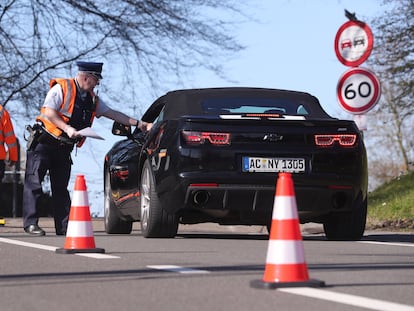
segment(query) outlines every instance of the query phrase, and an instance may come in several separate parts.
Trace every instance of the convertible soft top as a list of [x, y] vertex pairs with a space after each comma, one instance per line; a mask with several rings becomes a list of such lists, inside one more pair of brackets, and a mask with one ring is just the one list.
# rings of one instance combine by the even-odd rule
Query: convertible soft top
[[[304, 92], [264, 88], [231, 87], [227, 88], [215, 88], [187, 89], [172, 91], [167, 93], [156, 100], [149, 108], [142, 118], [144, 121], [151, 122], [157, 117], [163, 108], [164, 119], [175, 119], [185, 115], [204, 115], [207, 113], [236, 113], [241, 107], [252, 106], [259, 108], [263, 108], [262, 111], [252, 111], [250, 112], [278, 113], [295, 115], [299, 114], [301, 115], [306, 114], [308, 119], [332, 119], [322, 108], [316, 97]], [[304, 113], [299, 112], [301, 107], [304, 109]]]

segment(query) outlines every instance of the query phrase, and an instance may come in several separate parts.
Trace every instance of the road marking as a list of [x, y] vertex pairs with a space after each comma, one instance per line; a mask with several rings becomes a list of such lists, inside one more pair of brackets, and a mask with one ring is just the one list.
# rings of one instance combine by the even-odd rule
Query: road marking
[[296, 288], [279, 288], [278, 291], [279, 291], [320, 299], [364, 308], [369, 309], [381, 311], [393, 311], [397, 310], [402, 311], [414, 311], [414, 306], [412, 306], [396, 303], [375, 299], [363, 297], [347, 294], [318, 289], [303, 287]]
[[[34, 243], [20, 241], [18, 240], [9, 239], [5, 238], [0, 238], [0, 242], [21, 246], [34, 248], [44, 250], [55, 252], [58, 247], [51, 246]], [[72, 255], [75, 255], [98, 259], [111, 259], [120, 258], [119, 256], [115, 256], [111, 255], [94, 253], [76, 253]]]
[[97, 259], [116, 259], [121, 258], [118, 256], [105, 254], [99, 253], [75, 253], [75, 255], [92, 258]]
[[206, 274], [210, 273], [209, 271], [205, 270], [188, 268], [179, 266], [171, 265], [148, 265], [147, 268], [159, 270], [163, 270], [167, 271], [180, 273], [185, 274]]
[[384, 242], [368, 241], [357, 241], [360, 243], [373, 244], [386, 245], [397, 246], [414, 247], [414, 244], [402, 243], [398, 243]]
[[4, 238], [0, 238], [0, 242], [16, 245], [21, 246], [35, 248], [50, 251], [54, 251], [58, 248], [56, 247], [55, 247], [44, 245], [26, 242], [15, 240]]

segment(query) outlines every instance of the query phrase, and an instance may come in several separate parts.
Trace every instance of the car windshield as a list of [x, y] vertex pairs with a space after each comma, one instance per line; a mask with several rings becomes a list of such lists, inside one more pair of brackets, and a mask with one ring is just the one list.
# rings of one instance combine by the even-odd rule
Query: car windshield
[[306, 105], [306, 103], [289, 99], [259, 98], [210, 98], [202, 101], [201, 106], [204, 114], [215, 114], [213, 115], [231, 113], [237, 114], [250, 113], [288, 114], [291, 115], [307, 115], [310, 113], [310, 109]]

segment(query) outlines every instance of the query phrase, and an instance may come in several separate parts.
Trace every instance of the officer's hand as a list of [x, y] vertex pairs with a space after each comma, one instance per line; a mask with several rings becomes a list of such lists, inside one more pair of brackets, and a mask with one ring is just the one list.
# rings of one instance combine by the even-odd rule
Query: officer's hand
[[151, 123], [150, 123], [143, 121], [140, 120], [138, 123], [137, 127], [141, 130], [141, 131], [146, 132], [150, 130], [153, 124]]
[[64, 130], [65, 132], [68, 136], [68, 137], [72, 139], [72, 138], [76, 138], [76, 137], [80, 136], [76, 130], [76, 129], [68, 125]]

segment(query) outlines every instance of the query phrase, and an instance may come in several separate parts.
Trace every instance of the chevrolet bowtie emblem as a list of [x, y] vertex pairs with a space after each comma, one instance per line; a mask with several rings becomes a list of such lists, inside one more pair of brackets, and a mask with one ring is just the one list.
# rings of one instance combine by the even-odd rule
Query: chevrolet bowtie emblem
[[283, 140], [283, 135], [273, 134], [266, 134], [263, 138], [264, 141], [270, 141], [272, 142], [279, 141]]

